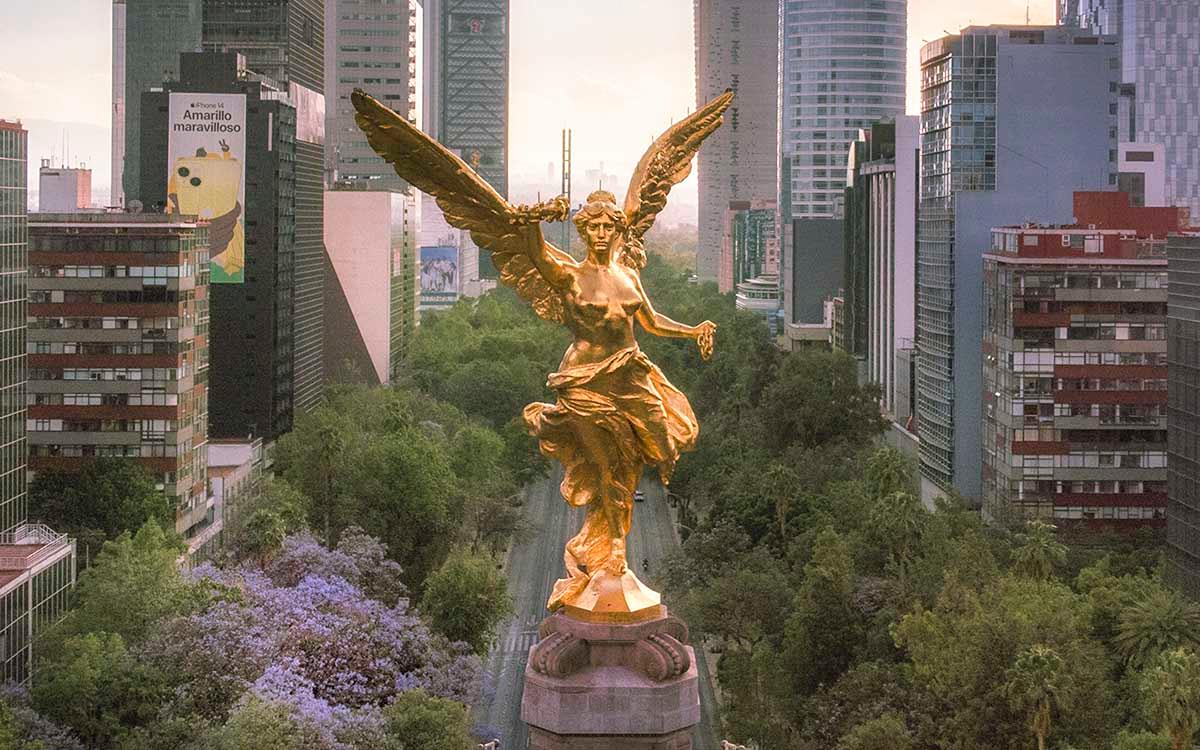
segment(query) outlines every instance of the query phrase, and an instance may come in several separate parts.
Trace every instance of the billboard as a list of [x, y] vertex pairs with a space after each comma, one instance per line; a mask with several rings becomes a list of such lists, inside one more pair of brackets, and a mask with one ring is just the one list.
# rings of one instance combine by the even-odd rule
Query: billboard
[[428, 246], [420, 248], [420, 288], [422, 294], [447, 294], [456, 295], [458, 291], [458, 248], [446, 246]]
[[171, 93], [169, 111], [167, 213], [194, 214], [209, 222], [211, 284], [239, 284], [244, 282], [245, 250], [244, 232], [246, 133], [246, 103], [244, 94]]

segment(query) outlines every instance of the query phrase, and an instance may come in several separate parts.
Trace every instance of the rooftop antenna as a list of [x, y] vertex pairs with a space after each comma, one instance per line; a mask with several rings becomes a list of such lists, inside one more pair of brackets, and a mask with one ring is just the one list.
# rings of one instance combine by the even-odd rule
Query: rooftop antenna
[[1030, 12], [1030, 5], [1027, 1], [1026, 10], [1026, 24], [1027, 26], [1031, 25]]
[[571, 203], [572, 129], [563, 128], [562, 133], [562, 175], [561, 194], [566, 196], [568, 205], [568, 216], [563, 223], [562, 241], [564, 252], [570, 253], [570, 235], [569, 230], [571, 224], [569, 210]]

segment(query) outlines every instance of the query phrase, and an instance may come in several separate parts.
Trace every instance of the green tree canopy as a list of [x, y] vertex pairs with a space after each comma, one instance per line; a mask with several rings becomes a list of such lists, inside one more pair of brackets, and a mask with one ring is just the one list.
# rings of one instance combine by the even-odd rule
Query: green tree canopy
[[512, 600], [507, 590], [504, 578], [490, 559], [460, 552], [450, 556], [443, 565], [426, 580], [424, 593], [421, 599], [420, 610], [429, 620], [434, 629], [452, 640], [468, 643], [480, 656], [486, 654], [497, 633], [497, 627], [512, 613]]
[[67, 472], [53, 469], [38, 472], [28, 489], [29, 517], [44, 522], [55, 529], [96, 540], [97, 545], [126, 531], [135, 531], [150, 519], [167, 528], [172, 527], [175, 517], [175, 506], [162, 490], [156, 489], [155, 477], [132, 459], [112, 458], [98, 458], [86, 464], [80, 472]]

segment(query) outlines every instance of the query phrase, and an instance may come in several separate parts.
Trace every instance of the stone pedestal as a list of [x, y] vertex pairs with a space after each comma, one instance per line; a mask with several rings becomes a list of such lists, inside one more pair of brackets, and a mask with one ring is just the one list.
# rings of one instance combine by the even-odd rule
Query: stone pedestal
[[530, 727], [530, 750], [692, 750], [692, 728], [701, 720], [697, 671], [685, 624], [669, 615], [661, 604], [643, 611], [613, 618], [596, 615], [584, 622], [577, 611], [556, 613], [542, 622], [539, 642], [531, 651], [525, 674], [522, 718]]

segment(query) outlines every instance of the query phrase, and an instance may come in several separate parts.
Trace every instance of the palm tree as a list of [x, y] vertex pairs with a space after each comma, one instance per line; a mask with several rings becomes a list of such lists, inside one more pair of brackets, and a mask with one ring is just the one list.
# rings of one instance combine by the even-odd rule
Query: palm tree
[[1018, 545], [1014, 553], [1014, 570], [1020, 575], [1040, 580], [1047, 580], [1052, 576], [1055, 566], [1065, 563], [1068, 549], [1055, 538], [1056, 526], [1036, 519], [1027, 523], [1027, 533], [1017, 535]]
[[1189, 750], [1192, 746], [1192, 740], [1200, 726], [1200, 656], [1190, 649], [1178, 648], [1159, 655], [1153, 666], [1144, 673], [1140, 687], [1145, 711], [1152, 724], [1170, 737], [1173, 750]]
[[1151, 593], [1121, 612], [1119, 619], [1115, 645], [1125, 660], [1135, 668], [1141, 668], [1151, 663], [1159, 655], [1167, 651], [1182, 647], [1200, 647], [1200, 606], [1188, 601], [1178, 593], [1164, 587], [1157, 587]]
[[911, 461], [896, 449], [884, 448], [875, 452], [867, 461], [865, 476], [874, 497], [880, 498], [895, 492], [910, 491], [914, 488]]
[[905, 491], [895, 491], [878, 499], [872, 506], [868, 515], [868, 523], [877, 535], [882, 538], [887, 547], [892, 564], [897, 568], [900, 582], [903, 586], [907, 566], [913, 549], [917, 544], [924, 529], [928, 514], [917, 497]]
[[1013, 709], [1025, 713], [1030, 731], [1036, 736], [1039, 750], [1045, 750], [1047, 737], [1051, 731], [1054, 712], [1068, 710], [1072, 701], [1074, 686], [1069, 674], [1065, 673], [1063, 660], [1052, 647], [1040, 644], [1032, 646], [1019, 654], [1007, 674], [1005, 692]]

